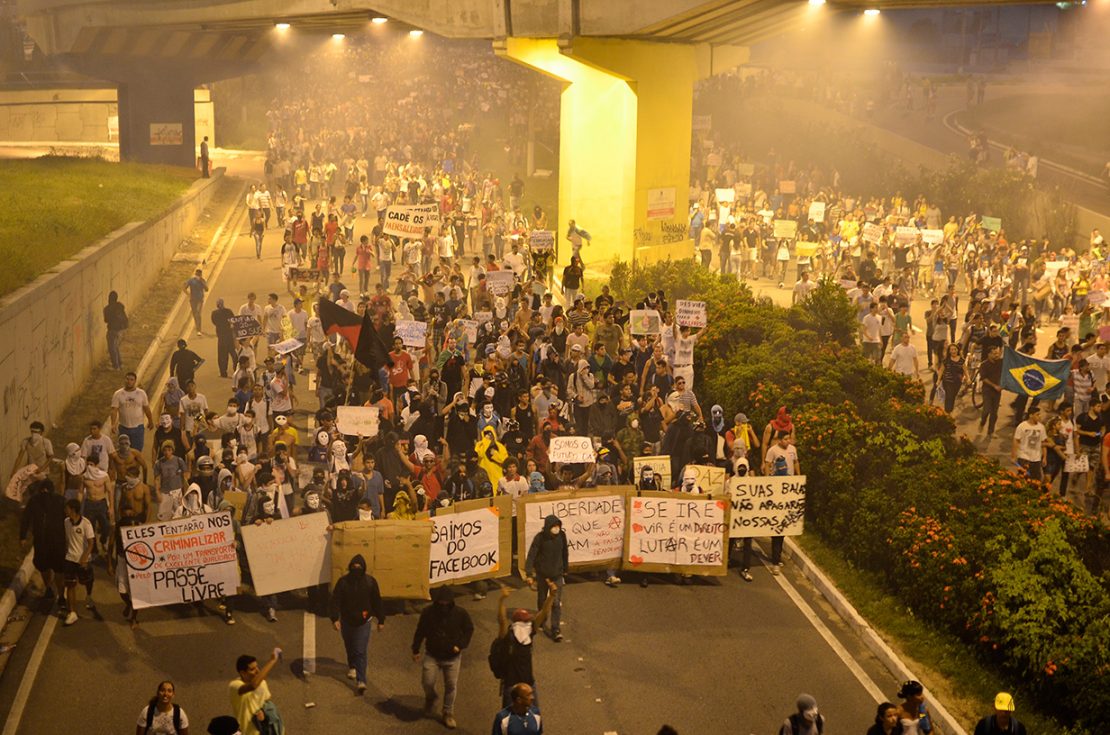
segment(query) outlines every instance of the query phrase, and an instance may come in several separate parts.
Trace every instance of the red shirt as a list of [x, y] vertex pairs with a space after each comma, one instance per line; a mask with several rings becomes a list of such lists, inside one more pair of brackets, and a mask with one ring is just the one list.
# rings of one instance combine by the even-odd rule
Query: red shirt
[[401, 352], [390, 352], [389, 355], [394, 363], [392, 368], [390, 368], [389, 381], [390, 386], [394, 388], [405, 388], [410, 378], [413, 365], [412, 357], [407, 352], [402, 350]]

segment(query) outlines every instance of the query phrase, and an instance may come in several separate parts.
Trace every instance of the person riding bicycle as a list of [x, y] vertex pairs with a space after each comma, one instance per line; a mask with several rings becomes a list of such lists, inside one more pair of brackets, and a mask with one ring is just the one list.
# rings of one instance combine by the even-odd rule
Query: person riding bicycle
[[984, 338], [988, 337], [988, 330], [981, 313], [975, 313], [969, 322], [965, 325], [959, 341], [964, 355], [971, 356], [973, 349], [978, 353], [981, 349], [981, 344]]

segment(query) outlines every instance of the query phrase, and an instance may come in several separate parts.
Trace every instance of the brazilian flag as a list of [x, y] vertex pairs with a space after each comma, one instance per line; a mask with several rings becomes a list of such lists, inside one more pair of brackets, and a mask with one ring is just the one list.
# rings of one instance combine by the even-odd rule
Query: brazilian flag
[[1004, 352], [1002, 371], [1002, 389], [1025, 396], [1050, 400], [1060, 397], [1065, 390], [1071, 369], [1071, 361], [1067, 359], [1047, 360], [1033, 358], [1006, 347]]

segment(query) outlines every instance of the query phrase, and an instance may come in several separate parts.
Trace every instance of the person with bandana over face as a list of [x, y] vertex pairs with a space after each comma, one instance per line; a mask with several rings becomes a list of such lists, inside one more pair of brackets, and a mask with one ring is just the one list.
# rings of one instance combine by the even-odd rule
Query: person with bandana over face
[[533, 663], [533, 639], [543, 628], [545, 622], [550, 615], [556, 598], [558, 589], [554, 581], [547, 580], [546, 585], [549, 592], [543, 605], [535, 615], [528, 609], [519, 608], [508, 611], [506, 602], [513, 590], [502, 586], [498, 608], [499, 637], [507, 642], [507, 655], [504, 661], [505, 666], [499, 677], [503, 706], [507, 706], [511, 701], [511, 688], [519, 683], [526, 683], [536, 690], [536, 681]]
[[[315, 484], [307, 484], [303, 494], [303, 505], [293, 514], [302, 516], [319, 513], [323, 513], [325, 517], [329, 517], [321, 493], [321, 488]], [[308, 609], [323, 617], [328, 614], [328, 582], [307, 587], [309, 605]]]
[[457, 725], [453, 712], [461, 663], [461, 652], [469, 646], [475, 628], [467, 611], [456, 605], [453, 591], [446, 586], [431, 591], [432, 603], [422, 610], [412, 641], [412, 655], [414, 661], [421, 662], [420, 648], [422, 644], [425, 650], [422, 665], [422, 684], [425, 695], [425, 715], [433, 716], [438, 697], [435, 686], [438, 672], [442, 672], [444, 681], [444, 696], [442, 714], [442, 720], [447, 729], [455, 729]]
[[788, 716], [779, 730], [779, 735], [818, 735], [825, 730], [825, 717], [819, 713], [815, 698], [808, 694], [799, 694], [796, 702], [797, 712]]
[[525, 564], [526, 581], [530, 587], [537, 590], [537, 606], [542, 609], [549, 595], [556, 597], [552, 609], [551, 635], [556, 642], [562, 642], [563, 638], [561, 631], [561, 595], [565, 580], [564, 576], [569, 562], [569, 547], [559, 518], [555, 515], [550, 515], [545, 518], [543, 530], [535, 535], [530, 545]]
[[347, 678], [356, 681], [355, 694], [361, 696], [366, 690], [367, 651], [371, 633], [370, 618], [376, 618], [379, 632], [383, 629], [386, 615], [378, 584], [372, 576], [366, 573], [366, 562], [362, 556], [355, 554], [348, 563], [348, 572], [337, 581], [331, 597], [330, 618], [336, 630], [341, 633], [346, 653], [348, 666]]

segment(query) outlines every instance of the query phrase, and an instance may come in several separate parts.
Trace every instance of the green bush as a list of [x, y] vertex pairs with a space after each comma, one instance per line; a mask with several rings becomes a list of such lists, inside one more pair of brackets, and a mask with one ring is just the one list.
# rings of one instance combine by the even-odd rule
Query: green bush
[[1110, 545], [1106, 527], [1087, 518], [1040, 483], [1021, 478], [975, 452], [970, 442], [957, 440], [952, 420], [939, 409], [924, 404], [922, 386], [867, 362], [854, 344], [855, 316], [841, 288], [823, 282], [809, 303], [786, 310], [755, 299], [745, 286], [709, 272], [690, 260], [641, 268], [615, 266], [612, 287], [619, 298], [639, 299], [638, 283], [664, 289], [668, 299], [695, 297], [708, 302], [709, 326], [698, 338], [696, 384], [704, 402], [746, 412], [758, 429], [786, 404], [794, 417], [800, 459], [807, 476], [807, 526], [853, 564], [880, 574], [921, 620], [962, 637], [989, 665], [1004, 672], [1046, 711], [1095, 731], [1110, 703], [1105, 677], [1110, 670], [1110, 578], [1105, 571]]

